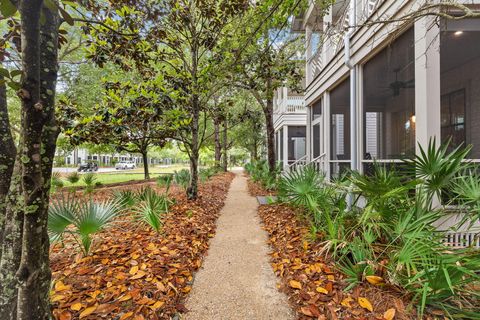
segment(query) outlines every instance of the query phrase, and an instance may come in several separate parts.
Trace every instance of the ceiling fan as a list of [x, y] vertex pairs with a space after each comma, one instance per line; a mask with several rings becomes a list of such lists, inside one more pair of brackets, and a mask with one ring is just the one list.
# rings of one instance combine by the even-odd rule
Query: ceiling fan
[[395, 81], [389, 84], [389, 88], [393, 91], [393, 96], [399, 96], [400, 94], [400, 90], [402, 89], [406, 89], [415, 88], [415, 80], [413, 79], [406, 81], [402, 81], [398, 79], [398, 74], [401, 70], [397, 68], [398, 69], [394, 69], [395, 75]]

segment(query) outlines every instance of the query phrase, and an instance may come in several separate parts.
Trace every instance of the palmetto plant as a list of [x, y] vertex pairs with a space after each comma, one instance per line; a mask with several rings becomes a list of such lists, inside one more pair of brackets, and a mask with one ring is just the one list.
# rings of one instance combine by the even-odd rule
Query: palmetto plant
[[188, 187], [191, 179], [191, 175], [189, 170], [187, 169], [182, 169], [182, 170], [174, 172], [174, 183], [186, 190]]
[[163, 224], [163, 215], [168, 212], [169, 205], [169, 201], [166, 195], [159, 195], [154, 192], [153, 193], [149, 192], [146, 195], [143, 201], [138, 208], [134, 210], [135, 219], [150, 226], [153, 229], [158, 232], [160, 231]]
[[136, 195], [132, 190], [115, 190], [113, 193], [113, 197], [117, 203], [122, 207], [120, 208], [127, 209], [132, 207], [136, 204], [137, 200]]
[[279, 179], [278, 188], [278, 195], [281, 200], [286, 201], [296, 206], [304, 208], [313, 211], [318, 210], [318, 203], [317, 198], [324, 188], [323, 182], [325, 177], [314, 169], [311, 165], [306, 167], [287, 173]]
[[464, 221], [462, 221], [462, 225], [467, 219], [470, 219], [472, 223], [480, 219], [480, 176], [478, 173], [478, 168], [474, 168], [464, 172], [461, 176], [457, 177], [453, 183], [453, 191], [456, 196], [459, 203], [464, 206], [469, 214], [466, 215]]
[[[448, 189], [467, 210], [473, 213], [468, 217], [473, 221], [478, 221], [480, 210], [480, 177], [464, 160], [470, 148], [456, 148], [450, 153], [446, 144], [437, 148], [433, 139], [426, 150], [422, 150], [415, 159], [406, 161], [409, 168], [408, 175], [397, 173], [376, 163], [368, 176], [351, 171], [347, 184], [341, 183], [336, 190], [309, 168], [287, 174], [279, 181], [279, 197], [284, 201], [303, 208], [312, 223], [312, 234], [322, 234], [324, 246], [339, 262], [339, 268], [346, 274], [351, 286], [361, 281], [368, 275], [381, 274], [386, 283], [406, 289], [410, 294], [421, 318], [427, 308], [442, 309], [447, 318], [466, 319], [479, 319], [480, 309], [478, 287], [480, 283], [480, 254], [471, 248], [449, 252], [443, 243], [445, 232], [436, 229], [434, 224], [446, 215], [444, 207], [434, 208], [432, 199], [439, 197]], [[357, 203], [362, 203], [361, 207], [346, 208], [345, 194], [350, 188], [357, 196]]]
[[95, 174], [91, 173], [87, 173], [83, 175], [83, 179], [82, 179], [85, 184], [85, 193], [87, 194], [92, 193], [95, 188], [96, 183], [95, 185], [97, 179]]
[[201, 181], [204, 182], [208, 180], [212, 177], [218, 172], [217, 168], [213, 167], [209, 167], [211, 168], [204, 168], [200, 169], [199, 174]]
[[442, 192], [450, 186], [459, 173], [463, 172], [468, 168], [469, 164], [464, 162], [465, 158], [471, 149], [471, 146], [467, 147], [459, 146], [450, 152], [448, 150], [449, 142], [443, 144], [437, 147], [435, 139], [431, 139], [426, 150], [419, 144], [420, 155], [416, 155], [414, 159], [404, 161], [409, 165], [411, 174], [417, 177], [420, 181], [418, 193], [421, 198], [419, 201], [424, 201], [424, 204], [431, 207], [434, 196], [441, 198]]
[[117, 215], [120, 210], [119, 204], [114, 201], [106, 201], [101, 203], [97, 203], [92, 200], [86, 202], [82, 202], [72, 197], [59, 199], [51, 205], [49, 209], [48, 228], [51, 235], [51, 240], [55, 241], [61, 238], [64, 233], [71, 233], [81, 246], [84, 255], [88, 255], [90, 251], [92, 243], [92, 236], [107, 226]]
[[60, 172], [56, 171], [54, 172], [52, 172], [51, 181], [51, 186], [50, 190], [53, 194], [55, 192], [57, 188], [60, 188], [64, 186], [64, 184]]
[[166, 187], [165, 194], [168, 195], [171, 185], [173, 181], [173, 174], [166, 174], [164, 175], [160, 175], [157, 179], [157, 185], [161, 187]]
[[66, 178], [69, 183], [73, 185], [77, 183], [80, 179], [80, 175], [76, 172], [71, 172], [73, 173], [68, 174]]

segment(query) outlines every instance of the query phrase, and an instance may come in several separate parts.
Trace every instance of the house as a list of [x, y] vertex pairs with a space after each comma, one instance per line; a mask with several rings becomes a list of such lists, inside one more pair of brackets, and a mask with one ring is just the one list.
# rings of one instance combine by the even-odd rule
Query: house
[[[293, 20], [294, 31], [305, 33], [307, 41], [306, 52], [306, 82], [305, 103], [307, 107], [306, 153], [307, 161], [312, 162], [326, 173], [327, 177], [335, 177], [348, 168], [362, 172], [373, 162], [395, 163], [412, 156], [419, 151], [418, 143], [425, 147], [433, 136], [442, 141], [452, 138], [452, 147], [462, 144], [472, 144], [473, 148], [469, 156], [474, 162], [480, 160], [480, 19], [447, 20], [434, 15], [427, 15], [411, 20], [426, 1], [396, 0], [345, 0], [336, 2], [324, 15], [312, 0], [308, 8]], [[465, 1], [466, 5], [479, 9], [480, 1]], [[462, 15], [463, 11], [450, 9], [446, 12], [452, 15]]]
[[[345, 170], [350, 169], [365, 173], [374, 161], [388, 165], [401, 162], [418, 154], [420, 146], [426, 148], [431, 138], [441, 141], [451, 141], [450, 148], [462, 145], [473, 145], [468, 158], [474, 162], [480, 162], [480, 19], [446, 19], [435, 14], [427, 14], [421, 11], [427, 0], [338, 0], [324, 13], [312, 0], [306, 10], [293, 19], [293, 31], [306, 33], [306, 88], [305, 92], [306, 118], [306, 163], [312, 163], [330, 179], [340, 175]], [[480, 243], [474, 234], [480, 227], [479, 222], [470, 229], [463, 227], [446, 240], [451, 243]], [[427, 1], [434, 9], [428, 13], [440, 11], [453, 16], [460, 16], [466, 13], [461, 7], [434, 7], [441, 1]], [[446, 217], [439, 228], [453, 226], [460, 216], [453, 214]], [[476, 10], [480, 9], [480, 0], [454, 1]]]
[[296, 93], [285, 86], [276, 90], [273, 103], [274, 112], [273, 116], [275, 135], [275, 144], [277, 161], [281, 166], [283, 170], [287, 170], [291, 167], [300, 164], [305, 164], [306, 158], [306, 136], [307, 110], [305, 106], [303, 94]]
[[[142, 155], [132, 154], [121, 154], [117, 153], [113, 154], [105, 154], [91, 153], [85, 148], [77, 148], [64, 157], [64, 165], [72, 165], [76, 166], [80, 164], [90, 160], [98, 162], [100, 165], [109, 166], [113, 166], [116, 162], [125, 161], [134, 161], [137, 165], [137, 166], [143, 163]], [[162, 160], [150, 156], [149, 161], [150, 165], [162, 163]]]

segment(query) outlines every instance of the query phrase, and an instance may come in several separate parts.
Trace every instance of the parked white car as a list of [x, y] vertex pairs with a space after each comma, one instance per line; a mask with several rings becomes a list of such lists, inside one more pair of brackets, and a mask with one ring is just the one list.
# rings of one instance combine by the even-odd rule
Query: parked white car
[[136, 167], [136, 165], [134, 161], [124, 161], [116, 163], [115, 168], [117, 170], [135, 169]]

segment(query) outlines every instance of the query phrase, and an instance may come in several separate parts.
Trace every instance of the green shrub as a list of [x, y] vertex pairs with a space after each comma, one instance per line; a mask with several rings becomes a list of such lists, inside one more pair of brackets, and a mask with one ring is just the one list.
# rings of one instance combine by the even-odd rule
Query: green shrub
[[246, 165], [246, 170], [250, 175], [253, 181], [261, 183], [263, 187], [264, 187], [268, 190], [272, 190], [276, 188], [277, 184], [277, 178], [280, 176], [281, 170], [279, 163], [276, 167], [273, 173], [269, 171], [269, 166], [266, 160], [262, 160], [264, 161], [259, 161]]
[[220, 169], [216, 167], [210, 167], [208, 168], [203, 168], [199, 170], [199, 176], [201, 181], [204, 182], [205, 182], [214, 176], [218, 173]]

